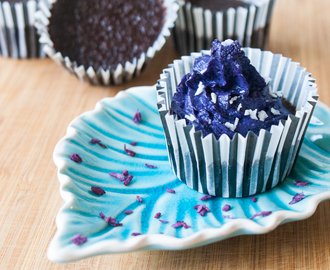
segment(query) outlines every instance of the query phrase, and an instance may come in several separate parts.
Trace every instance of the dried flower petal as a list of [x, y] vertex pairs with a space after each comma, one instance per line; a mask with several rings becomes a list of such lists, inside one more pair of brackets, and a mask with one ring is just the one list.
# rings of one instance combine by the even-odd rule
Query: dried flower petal
[[141, 233], [133, 233], [130, 235], [135, 236], [141, 235]]
[[151, 168], [157, 168], [157, 166], [152, 165], [145, 163], [145, 166]]
[[104, 148], [107, 148], [107, 146], [101, 143], [102, 142], [98, 139], [95, 138], [91, 139], [90, 143], [91, 142], [93, 144], [97, 144]]
[[234, 219], [236, 219], [236, 217], [228, 215], [222, 215], [223, 218]]
[[257, 213], [253, 215], [250, 219], [251, 220], [252, 220], [256, 217], [259, 216], [266, 217], [270, 215], [271, 213], [272, 215], [272, 211], [263, 211], [258, 213]]
[[135, 146], [136, 146], [137, 142], [133, 142], [129, 143], [130, 145]]
[[134, 212], [131, 210], [126, 210], [123, 212], [127, 215], [131, 214], [132, 213]]
[[83, 237], [82, 238], [81, 234], [79, 234], [75, 236], [70, 240], [76, 245], [80, 245], [86, 242], [87, 240], [87, 236]]
[[70, 156], [71, 160], [80, 164], [82, 162], [82, 158], [76, 153], [75, 153]]
[[310, 183], [306, 181], [301, 181], [295, 180], [294, 186], [295, 185], [300, 187], [304, 187], [308, 185]]
[[291, 204], [289, 205], [294, 204], [302, 200], [305, 196], [303, 192], [299, 193], [297, 193], [293, 198], [291, 202], [288, 204]]
[[125, 179], [124, 181], [124, 185], [127, 186], [131, 181], [133, 177], [132, 175], [128, 175]]
[[177, 221], [177, 223], [171, 225], [171, 227], [175, 228], [184, 227], [185, 229], [190, 228], [192, 227], [188, 225], [183, 221]]
[[254, 195], [251, 199], [255, 204], [256, 202], [257, 201], [255, 196]]
[[125, 180], [125, 176], [122, 174], [113, 172], [108, 174], [111, 175], [109, 176], [116, 177], [114, 178], [121, 180], [119, 181], [124, 181]]
[[159, 220], [160, 222], [165, 223], [169, 223], [169, 221], [161, 220]]
[[107, 217], [101, 212], [100, 211], [99, 216], [104, 219], [105, 218]]
[[136, 196], [138, 201], [141, 203], [142, 203], [142, 200], [140, 196]]
[[155, 214], [154, 218], [159, 218], [161, 215], [161, 213], [159, 212]]
[[134, 157], [134, 155], [137, 154], [133, 151], [126, 148], [126, 144], [124, 144], [124, 150], [129, 156]]
[[90, 143], [91, 142], [93, 144], [99, 144], [97, 143], [102, 142], [98, 139], [95, 138], [91, 139]]
[[91, 189], [94, 193], [98, 195], [102, 195], [106, 193], [102, 188], [93, 186], [92, 185]]
[[139, 124], [141, 121], [141, 115], [138, 111], [138, 109], [137, 109], [135, 114], [133, 118], [133, 120], [135, 124]]
[[197, 211], [201, 216], [205, 216], [206, 212], [209, 212], [210, 211], [209, 208], [207, 208], [205, 204], [201, 205], [198, 205], [194, 206], [194, 209], [197, 209]]
[[200, 200], [205, 201], [213, 197], [210, 195], [206, 195], [201, 198], [200, 199]]
[[175, 190], [167, 188], [167, 192], [170, 193], [175, 194]]
[[223, 206], [222, 210], [225, 211], [225, 212], [230, 210], [231, 209], [230, 205], [227, 204]]

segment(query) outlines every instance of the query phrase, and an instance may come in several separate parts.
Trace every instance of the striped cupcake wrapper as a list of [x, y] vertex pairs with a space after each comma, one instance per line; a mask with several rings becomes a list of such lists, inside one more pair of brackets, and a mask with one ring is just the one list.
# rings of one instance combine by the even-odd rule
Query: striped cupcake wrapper
[[193, 7], [191, 3], [179, 0], [180, 8], [178, 12], [178, 18], [175, 23], [174, 31], [173, 35], [177, 51], [182, 55], [188, 55], [192, 52], [200, 51], [205, 49], [209, 49], [213, 40], [217, 39], [221, 41], [228, 39], [238, 40], [243, 46], [259, 48], [263, 49], [268, 39], [268, 35], [271, 18], [277, 2], [277, 0], [273, 0], [241, 1], [244, 3], [249, 3], [248, 7], [229, 8], [223, 11], [213, 11], [199, 7]]
[[191, 188], [203, 193], [226, 198], [245, 197], [255, 195], [266, 191], [278, 185], [289, 175], [295, 162], [309, 122], [318, 99], [315, 81], [305, 69], [289, 59], [280, 55], [258, 49], [244, 48], [245, 53], [257, 70], [262, 76], [272, 78], [269, 84], [274, 93], [280, 93], [297, 108], [295, 115], [291, 115], [285, 120], [281, 120], [278, 125], [272, 126], [270, 132], [262, 129], [258, 136], [250, 131], [245, 138], [238, 133], [231, 140], [225, 133], [217, 141], [214, 135], [210, 134], [203, 138], [201, 130], [196, 132], [193, 126], [187, 125], [185, 119], [177, 120], [177, 116], [170, 113], [170, 105], [177, 86], [183, 76], [191, 71], [195, 58], [205, 54], [210, 54], [210, 50], [199, 53], [193, 53], [189, 56], [184, 56], [179, 60], [175, 60], [161, 75], [157, 85], [158, 109], [164, 130], [169, 159], [174, 173], [180, 180]]

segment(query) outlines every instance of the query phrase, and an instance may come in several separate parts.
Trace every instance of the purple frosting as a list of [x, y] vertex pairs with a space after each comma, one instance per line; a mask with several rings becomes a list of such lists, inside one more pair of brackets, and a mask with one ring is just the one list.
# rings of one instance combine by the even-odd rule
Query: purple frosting
[[245, 137], [249, 131], [259, 134], [260, 129], [265, 129], [269, 131], [272, 125], [277, 125], [281, 119], [286, 119], [288, 114], [294, 114], [295, 110], [294, 106], [287, 104], [288, 102], [283, 98], [270, 93], [270, 90], [264, 79], [250, 63], [250, 61], [241, 49], [241, 45], [236, 41], [228, 40], [222, 43], [216, 39], [212, 44], [211, 55], [206, 55], [196, 58], [192, 71], [184, 76], [178, 87], [171, 104], [172, 112], [178, 115], [178, 119], [186, 119], [187, 125], [193, 125], [196, 131], [202, 131], [204, 137], [209, 134], [213, 133], [218, 140], [222, 134], [226, 134], [231, 138], [238, 132]]

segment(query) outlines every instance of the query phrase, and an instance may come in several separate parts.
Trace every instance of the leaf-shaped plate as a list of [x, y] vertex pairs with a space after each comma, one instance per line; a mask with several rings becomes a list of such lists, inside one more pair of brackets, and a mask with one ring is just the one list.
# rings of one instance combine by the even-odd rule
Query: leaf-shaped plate
[[[322, 104], [318, 104], [310, 124], [296, 164], [292, 173], [281, 185], [256, 197], [257, 202], [252, 202], [251, 198], [233, 199], [212, 198], [203, 202], [199, 200], [203, 195], [189, 188], [175, 177], [169, 165], [164, 137], [156, 106], [156, 88], [144, 86], [122, 91], [115, 97], [101, 100], [93, 111], [87, 112], [76, 118], [68, 127], [67, 134], [57, 145], [54, 152], [54, 160], [57, 167], [60, 184], [60, 193], [65, 203], [57, 215], [56, 222], [58, 229], [48, 249], [48, 259], [57, 262], [68, 262], [96, 255], [158, 249], [185, 249], [204, 245], [238, 235], [267, 233], [281, 224], [310, 217], [320, 202], [330, 197], [330, 109]], [[134, 177], [127, 187], [119, 180], [109, 175], [110, 171], [120, 173], [125, 169]], [[99, 216], [100, 212], [117, 219], [124, 226], [114, 227], [109, 225]], [[88, 241], [78, 247], [69, 240], [77, 234], [88, 236]], [[202, 217], [193, 207], [198, 204], [205, 204], [211, 211]], [[296, 204], [289, 204], [294, 195], [301, 192], [305, 193], [305, 198]], [[99, 186], [107, 193], [99, 197], [91, 191], [91, 186]], [[137, 108], [143, 117], [140, 124], [135, 124], [132, 119]], [[174, 228], [170, 226], [178, 221], [185, 221], [191, 228]], [[69, 158], [74, 153], [80, 154], [83, 163], [76, 163]], [[253, 215], [263, 211], [273, 211], [268, 217], [258, 216], [250, 220]], [[106, 149], [89, 141], [95, 137], [107, 145]], [[137, 154], [133, 157], [127, 155], [124, 150], [124, 144]], [[295, 180], [308, 182], [308, 186], [300, 187], [293, 184]], [[162, 213], [160, 219], [170, 222], [166, 224], [153, 217], [158, 212]], [[228, 212], [221, 211], [226, 203], [232, 207]], [[175, 189], [175, 194], [166, 192], [166, 188]], [[147, 168], [145, 163], [157, 166], [157, 168]], [[132, 210], [133, 214], [125, 215], [124, 210]], [[142, 197], [142, 203], [137, 201], [136, 195]], [[137, 140], [136, 147], [128, 144]], [[236, 219], [227, 218], [222, 215], [236, 217]], [[132, 236], [132, 233], [142, 233], [138, 236]]]

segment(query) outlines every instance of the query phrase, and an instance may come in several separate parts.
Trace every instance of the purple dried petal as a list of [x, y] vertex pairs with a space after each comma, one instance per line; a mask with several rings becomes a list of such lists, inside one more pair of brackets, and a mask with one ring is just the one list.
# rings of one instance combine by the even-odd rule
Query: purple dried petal
[[183, 226], [185, 229], [190, 228], [192, 227], [188, 225], [184, 222], [183, 221]]
[[75, 153], [70, 156], [71, 160], [80, 164], [82, 162], [82, 158], [76, 153]]
[[123, 174], [112, 172], [113, 173], [109, 173], [109, 175], [116, 178], [116, 179], [120, 179], [120, 181], [124, 181], [125, 180], [125, 176]]
[[106, 193], [102, 188], [93, 186], [92, 185], [91, 189], [94, 193], [98, 195], [102, 195]]
[[104, 219], [105, 218], [107, 217], [101, 212], [100, 211], [99, 216]]
[[210, 195], [206, 195], [201, 198], [200, 199], [200, 200], [205, 201], [213, 197]]
[[107, 148], [107, 146], [101, 143], [98, 143], [98, 145], [104, 148]]
[[118, 222], [114, 224], [111, 224], [115, 227], [119, 226], [123, 226], [123, 224]]
[[97, 144], [101, 142], [99, 139], [93, 138], [93, 140], [92, 138], [90, 142], [93, 144]]
[[175, 190], [171, 189], [168, 188], [167, 191], [169, 193], [175, 194]]
[[272, 211], [263, 211], [258, 213], [257, 213], [253, 215], [250, 219], [251, 220], [252, 220], [256, 217], [259, 216], [266, 217], [270, 215], [271, 213], [272, 215]]
[[154, 218], [159, 218], [161, 215], [161, 213], [159, 212], [155, 214]]
[[291, 204], [289, 205], [294, 204], [302, 200], [305, 196], [303, 192], [299, 193], [297, 193], [293, 198], [291, 202], [288, 204]]
[[128, 175], [125, 179], [124, 181], [124, 185], [127, 186], [131, 181], [133, 177], [132, 175]]
[[253, 196], [251, 199], [255, 204], [257, 200], [256, 201], [256, 197]]
[[306, 181], [301, 181], [295, 180], [294, 186], [295, 185], [300, 187], [304, 187], [308, 185], [310, 183]]
[[130, 235], [135, 236], [141, 235], [141, 233], [133, 233]]
[[122, 175], [127, 176], [128, 174], [128, 170], [124, 170], [122, 173]]
[[124, 150], [129, 156], [134, 157], [134, 155], [137, 154], [133, 151], [126, 148], [126, 144], [124, 144]]
[[171, 225], [171, 227], [176, 228], [182, 227], [183, 226], [183, 222], [179, 221], [177, 221], [177, 223]]
[[151, 168], [157, 168], [157, 166], [152, 165], [145, 163], [145, 166]]
[[130, 145], [135, 146], [136, 146], [137, 142], [133, 142], [129, 143]]
[[225, 211], [225, 212], [230, 210], [231, 209], [230, 205], [226, 204], [227, 205], [223, 205], [225, 206], [221, 209], [224, 211]]
[[207, 208], [205, 204], [201, 205], [198, 205], [194, 206], [194, 209], [197, 209], [197, 211], [201, 216], [205, 216], [206, 212], [209, 212], [210, 211], [209, 208]]
[[127, 215], [131, 214], [132, 213], [134, 212], [131, 210], [126, 210], [123, 212]]
[[165, 223], [169, 223], [169, 221], [161, 220], [159, 220], [160, 222]]
[[142, 203], [142, 200], [140, 196], [136, 196], [138, 201], [141, 203]]
[[112, 218], [111, 216], [107, 218], [105, 218], [105, 221], [109, 224], [115, 224], [117, 220], [114, 218]]
[[135, 124], [139, 124], [141, 121], [141, 115], [138, 111], [138, 109], [137, 109], [135, 114], [133, 118], [133, 120]]
[[228, 215], [222, 215], [223, 218], [236, 219], [236, 217]]
[[70, 240], [76, 245], [80, 245], [86, 242], [87, 240], [87, 236], [83, 237], [82, 238], [81, 234], [79, 234], [75, 236]]

